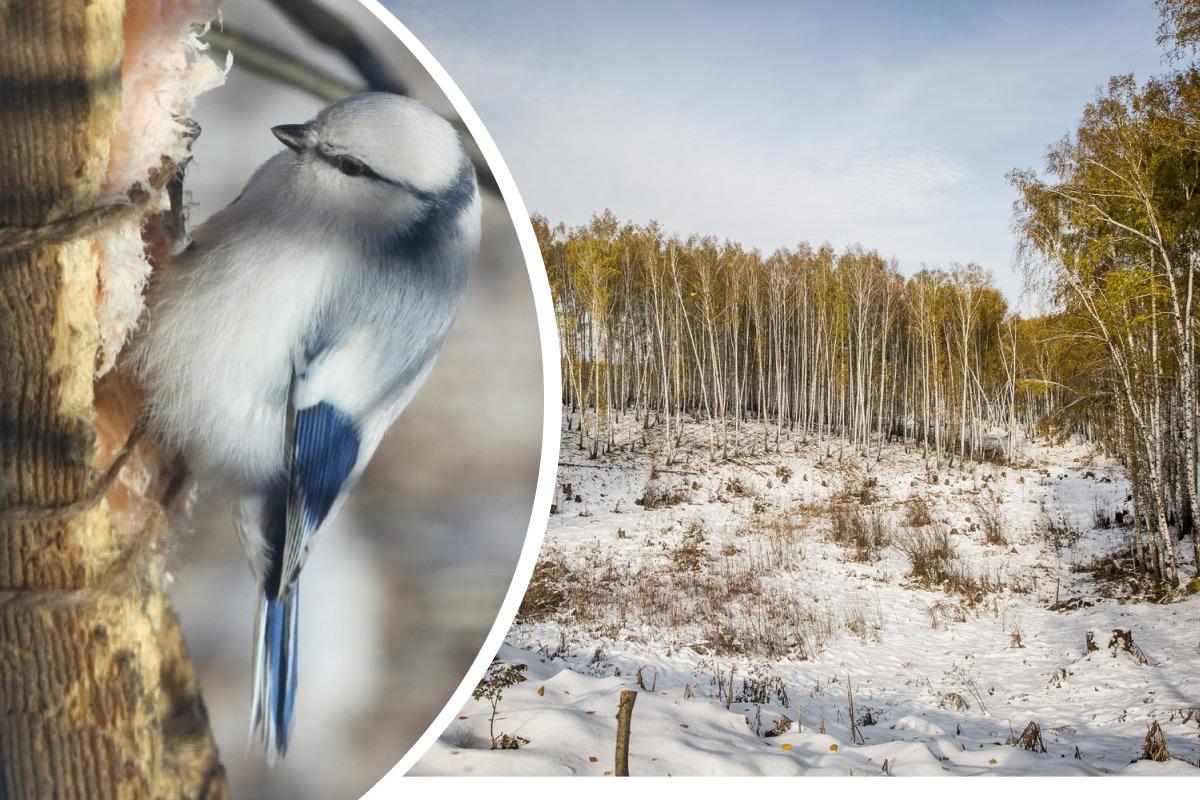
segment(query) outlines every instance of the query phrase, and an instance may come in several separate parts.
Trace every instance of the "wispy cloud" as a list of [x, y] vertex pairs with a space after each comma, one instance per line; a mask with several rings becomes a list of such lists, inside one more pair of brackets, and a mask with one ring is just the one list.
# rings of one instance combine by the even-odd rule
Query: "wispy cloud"
[[428, 3], [423, 0], [393, 0], [390, 5], [442, 61], [478, 109], [502, 150], [530, 207], [572, 224], [605, 207], [633, 220], [657, 219], [672, 231], [713, 233], [767, 250], [805, 240], [843, 245], [857, 241], [898, 258], [905, 268], [973, 260], [993, 269], [1011, 296], [1020, 285], [1012, 270], [1011, 191], [1003, 179], [1009, 168], [1039, 164], [1046, 144], [1065, 133], [1096, 86], [1112, 73], [1137, 70], [1141, 75], [1158, 68], [1150, 0], [1120, 0], [1049, 9], [1033, 2], [957, 10], [954, 18], [942, 4], [799, 8], [752, 7], [743, 13], [719, 5], [688, 14], [695, 6], [632, 4], [598, 10], [537, 4]]

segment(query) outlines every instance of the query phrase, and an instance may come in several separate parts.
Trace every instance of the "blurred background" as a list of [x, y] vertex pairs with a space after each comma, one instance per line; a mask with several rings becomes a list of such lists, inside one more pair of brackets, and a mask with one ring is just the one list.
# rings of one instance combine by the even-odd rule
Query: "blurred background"
[[[237, 798], [358, 798], [393, 766], [440, 711], [477, 654], [509, 586], [530, 520], [542, 432], [542, 366], [531, 286], [512, 222], [499, 195], [485, 187], [483, 249], [465, 304], [427, 384], [390, 432], [348, 505], [322, 535], [305, 569], [296, 724], [288, 757], [269, 770], [257, 740], [248, 748], [254, 586], [233, 530], [228, 498], [201, 494], [193, 517], [194, 529], [177, 537], [171, 592], [179, 612], [233, 791]], [[206, 37], [217, 60], [230, 48], [235, 58], [225, 86], [202, 96], [194, 118], [202, 127], [185, 183], [192, 205], [188, 224], [193, 228], [236, 196], [253, 170], [281, 147], [268, 130], [272, 125], [306, 121], [337, 94], [389, 82], [454, 120], [453, 109], [417, 61], [357, 0], [306, 2], [240, 0], [223, 7], [223, 23]]]

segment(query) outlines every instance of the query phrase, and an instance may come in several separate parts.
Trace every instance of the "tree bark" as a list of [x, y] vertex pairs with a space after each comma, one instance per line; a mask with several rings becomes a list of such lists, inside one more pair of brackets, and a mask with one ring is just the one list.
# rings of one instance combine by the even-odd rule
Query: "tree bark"
[[[178, 624], [165, 595], [163, 552], [157, 541], [167, 528], [161, 507], [146, 495], [156, 484], [147, 478], [140, 490], [117, 482], [104, 500], [70, 516], [53, 511], [86, 499], [137, 419], [136, 392], [115, 377], [98, 395], [94, 380], [99, 338], [97, 315], [97, 250], [93, 239], [83, 238], [0, 252], [0, 551], [0, 798], [226, 798], [225, 779]], [[120, 111], [124, 0], [0, 0], [5, 40], [0, 57], [0, 226], [30, 230], [80, 214], [96, 206], [108, 159], [110, 138]], [[153, 452], [143, 445], [125, 469], [153, 474]]]
[[629, 777], [628, 761], [632, 714], [637, 695], [637, 691], [623, 690], [620, 694], [617, 716], [617, 730], [615, 760], [615, 776], [622, 777]]

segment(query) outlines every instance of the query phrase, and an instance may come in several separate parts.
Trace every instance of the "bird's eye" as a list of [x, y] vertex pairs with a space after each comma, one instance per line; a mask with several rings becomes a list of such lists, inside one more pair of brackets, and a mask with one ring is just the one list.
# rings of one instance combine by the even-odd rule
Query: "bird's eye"
[[340, 156], [337, 160], [337, 165], [342, 173], [349, 176], [360, 176], [364, 174], [365, 170], [364, 164], [360, 161], [354, 158], [346, 156]]

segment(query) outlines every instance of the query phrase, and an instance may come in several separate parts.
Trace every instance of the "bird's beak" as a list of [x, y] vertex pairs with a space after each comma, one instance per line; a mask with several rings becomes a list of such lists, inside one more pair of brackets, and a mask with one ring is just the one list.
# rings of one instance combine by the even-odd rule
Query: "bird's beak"
[[310, 131], [310, 127], [305, 124], [286, 124], [272, 127], [271, 131], [283, 144], [294, 151], [299, 152], [305, 149]]

